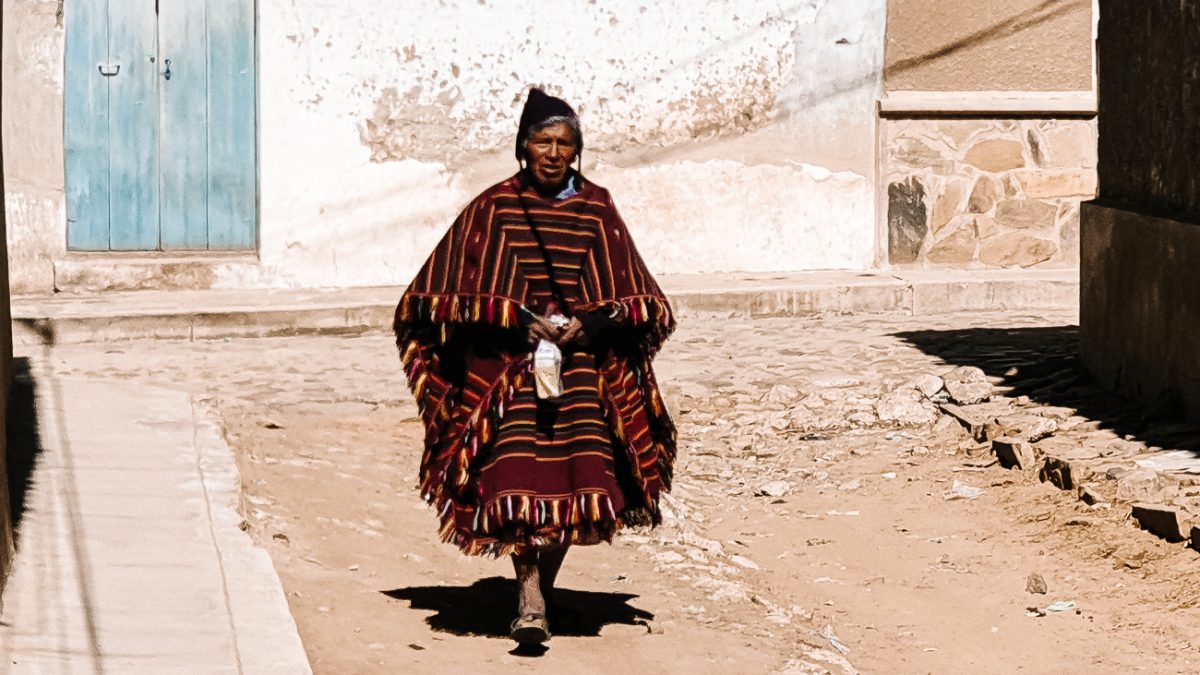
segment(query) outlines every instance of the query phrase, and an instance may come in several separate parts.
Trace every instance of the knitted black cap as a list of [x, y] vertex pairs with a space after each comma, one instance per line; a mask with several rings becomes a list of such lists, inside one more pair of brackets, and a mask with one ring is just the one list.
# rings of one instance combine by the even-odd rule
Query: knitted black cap
[[[563, 100], [546, 94], [542, 89], [535, 87], [530, 90], [521, 115], [515, 147], [516, 158], [520, 161], [524, 159], [523, 146], [533, 128], [553, 117], [569, 117], [577, 120], [577, 115], [572, 107]], [[582, 151], [582, 138], [578, 138], [579, 150]]]

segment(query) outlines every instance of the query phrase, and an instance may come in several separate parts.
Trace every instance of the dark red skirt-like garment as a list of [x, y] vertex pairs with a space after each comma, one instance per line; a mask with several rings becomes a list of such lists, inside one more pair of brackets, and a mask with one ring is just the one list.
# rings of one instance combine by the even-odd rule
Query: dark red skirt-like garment
[[600, 379], [594, 356], [583, 351], [563, 354], [563, 395], [553, 402], [538, 400], [532, 376], [525, 379], [505, 409], [492, 445], [477, 458], [472, 475], [475, 504], [454, 500], [454, 540], [466, 554], [502, 555], [533, 547], [567, 544], [588, 545], [610, 540], [626, 520], [644, 520], [643, 499], [631, 480], [627, 457], [622, 453], [614, 453], [612, 435], [600, 397]]

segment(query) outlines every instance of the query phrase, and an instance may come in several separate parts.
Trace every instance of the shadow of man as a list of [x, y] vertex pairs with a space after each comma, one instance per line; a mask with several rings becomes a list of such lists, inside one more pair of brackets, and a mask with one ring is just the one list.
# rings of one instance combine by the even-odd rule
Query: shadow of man
[[[517, 589], [514, 580], [498, 577], [491, 577], [476, 581], [470, 586], [429, 586], [411, 587], [382, 591], [384, 595], [409, 602], [411, 609], [434, 611], [425, 621], [435, 631], [507, 639], [517, 603]], [[548, 613], [551, 634], [578, 637], [597, 637], [604, 626], [614, 624], [648, 626], [654, 617], [652, 613], [627, 604], [636, 594], [582, 591], [556, 588]]]

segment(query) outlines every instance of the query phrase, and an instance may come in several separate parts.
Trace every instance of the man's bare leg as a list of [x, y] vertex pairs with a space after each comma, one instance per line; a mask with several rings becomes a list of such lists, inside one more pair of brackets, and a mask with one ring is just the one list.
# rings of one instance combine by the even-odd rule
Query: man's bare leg
[[551, 604], [554, 591], [555, 582], [569, 548], [569, 544], [559, 546], [543, 548], [539, 550], [537, 562], [540, 584], [540, 591], [544, 604]]
[[518, 615], [523, 616], [530, 614], [545, 614], [546, 610], [545, 600], [541, 591], [538, 557], [538, 551], [530, 549], [522, 553], [512, 555], [518, 590]]

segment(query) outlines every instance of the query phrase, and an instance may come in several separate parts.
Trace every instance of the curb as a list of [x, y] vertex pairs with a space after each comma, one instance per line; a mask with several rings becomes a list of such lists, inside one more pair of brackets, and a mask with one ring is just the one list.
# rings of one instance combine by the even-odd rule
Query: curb
[[[306, 335], [357, 334], [389, 330], [402, 287], [360, 289], [277, 291], [143, 291], [84, 296], [59, 295], [52, 298], [14, 298], [13, 321], [33, 331], [18, 331], [18, 342], [69, 344], [153, 338], [191, 340]], [[684, 275], [663, 277], [662, 284], [680, 316], [715, 313], [747, 318], [896, 313], [917, 316], [960, 312], [1069, 310], [1078, 307], [1079, 287], [1077, 270], [913, 272], [889, 274], [878, 272], [829, 272], [770, 275]]]

